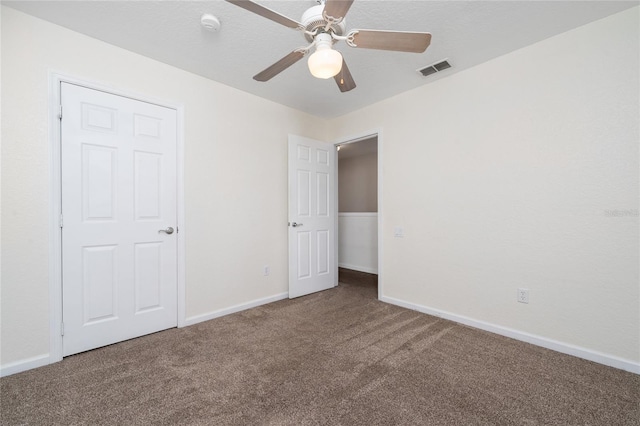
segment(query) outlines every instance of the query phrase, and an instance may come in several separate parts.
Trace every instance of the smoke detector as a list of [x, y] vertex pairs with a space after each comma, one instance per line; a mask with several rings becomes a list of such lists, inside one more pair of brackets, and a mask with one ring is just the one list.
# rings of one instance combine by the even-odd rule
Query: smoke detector
[[215, 16], [211, 14], [203, 14], [201, 17], [201, 24], [203, 28], [209, 31], [213, 32], [217, 32], [220, 28], [220, 23], [219, 19]]

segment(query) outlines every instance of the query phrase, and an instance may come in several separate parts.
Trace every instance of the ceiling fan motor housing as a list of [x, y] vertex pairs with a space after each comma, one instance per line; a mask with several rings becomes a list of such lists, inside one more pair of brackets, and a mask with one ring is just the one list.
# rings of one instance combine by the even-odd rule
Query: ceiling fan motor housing
[[[320, 4], [307, 9], [302, 16], [301, 21], [306, 31], [312, 32], [318, 29], [322, 29], [327, 25], [327, 21], [323, 17], [324, 4]], [[343, 35], [346, 29], [345, 18], [340, 21], [332, 24], [330, 28], [330, 31], [339, 36]], [[313, 42], [313, 37], [305, 33], [305, 37], [309, 42]]]

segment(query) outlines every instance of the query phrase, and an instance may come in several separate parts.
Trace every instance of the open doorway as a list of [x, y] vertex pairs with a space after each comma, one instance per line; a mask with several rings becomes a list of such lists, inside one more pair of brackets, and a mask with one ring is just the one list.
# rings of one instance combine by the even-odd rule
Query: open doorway
[[338, 145], [337, 161], [338, 175], [338, 250], [339, 282], [344, 284], [371, 287], [372, 292], [378, 295], [379, 252], [378, 233], [379, 222], [378, 177], [378, 135], [374, 135]]

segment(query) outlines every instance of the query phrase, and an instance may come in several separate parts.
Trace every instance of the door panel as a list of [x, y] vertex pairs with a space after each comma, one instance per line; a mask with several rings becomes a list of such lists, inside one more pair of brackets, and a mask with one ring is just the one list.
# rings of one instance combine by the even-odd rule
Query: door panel
[[318, 275], [323, 275], [329, 273], [329, 234], [327, 230], [319, 230], [316, 235], [317, 235], [317, 269]]
[[297, 215], [300, 219], [309, 217], [311, 210], [311, 173], [307, 170], [297, 170], [297, 181], [298, 193], [297, 195], [298, 199], [296, 203], [298, 207], [297, 211]]
[[82, 148], [82, 186], [83, 216], [85, 221], [92, 221], [114, 220], [115, 202], [117, 197], [115, 193], [116, 189], [117, 163], [116, 150], [108, 147], [84, 144]]
[[62, 82], [61, 97], [64, 115], [61, 123], [62, 183], [62, 210], [64, 225], [62, 230], [63, 276], [63, 352], [65, 356], [172, 327], [177, 326], [177, 235], [158, 232], [177, 224], [176, 191], [176, 111], [171, 109]]
[[134, 152], [135, 161], [134, 170], [135, 181], [134, 185], [135, 191], [135, 214], [136, 220], [160, 219], [161, 215], [161, 191], [162, 175], [161, 170], [162, 156], [156, 153], [140, 152]]
[[104, 320], [116, 318], [117, 306], [117, 246], [83, 247], [82, 260], [83, 278], [82, 286], [84, 321], [85, 325]]
[[317, 208], [316, 215], [319, 217], [328, 217], [329, 212], [328, 207], [329, 209], [329, 175], [326, 173], [319, 172], [316, 173], [317, 191], [317, 202], [316, 204]]
[[156, 242], [151, 243], [135, 243], [135, 293], [136, 307], [135, 312], [139, 313], [146, 310], [159, 308], [162, 306], [160, 296], [161, 298], [161, 257], [162, 243]]
[[334, 251], [335, 219], [333, 211], [334, 189], [333, 178], [335, 157], [333, 147], [322, 142], [291, 135], [289, 139], [289, 239], [289, 298], [297, 297], [336, 286]]
[[311, 242], [310, 233], [305, 231], [299, 231], [295, 234], [298, 240], [298, 252], [297, 257], [298, 261], [297, 278], [300, 279], [309, 278], [311, 275]]

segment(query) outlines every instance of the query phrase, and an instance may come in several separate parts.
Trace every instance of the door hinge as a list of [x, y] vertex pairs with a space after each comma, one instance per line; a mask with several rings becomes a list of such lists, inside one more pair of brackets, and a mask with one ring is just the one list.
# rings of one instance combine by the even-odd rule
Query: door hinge
[[59, 219], [59, 227], [62, 228], [63, 228], [63, 216], [64, 215], [60, 214]]
[[61, 336], [64, 336], [64, 324], [62, 321], [61, 326]]
[[59, 112], [58, 117], [61, 121], [62, 120], [63, 114], [63, 108], [61, 104], [59, 107]]

